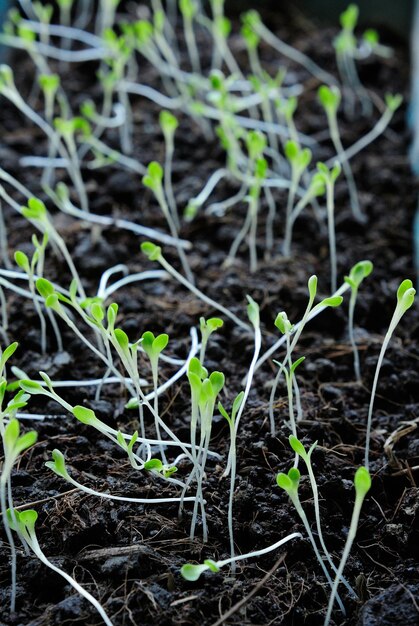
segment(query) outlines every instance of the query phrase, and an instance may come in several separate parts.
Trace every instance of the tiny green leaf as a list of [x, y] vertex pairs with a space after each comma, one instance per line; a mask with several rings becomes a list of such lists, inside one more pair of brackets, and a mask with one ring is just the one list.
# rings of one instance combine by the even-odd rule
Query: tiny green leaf
[[355, 474], [354, 480], [354, 484], [356, 492], [356, 497], [364, 498], [366, 494], [367, 494], [371, 487], [371, 477], [367, 468], [365, 467], [359, 467]]

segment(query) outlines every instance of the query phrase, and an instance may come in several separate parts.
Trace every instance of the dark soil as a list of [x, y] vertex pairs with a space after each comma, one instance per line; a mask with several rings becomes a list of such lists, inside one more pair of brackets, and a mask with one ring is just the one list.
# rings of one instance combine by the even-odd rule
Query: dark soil
[[[229, 482], [222, 478], [229, 444], [227, 425], [221, 417], [214, 421], [211, 448], [223, 455], [223, 461], [209, 461], [205, 488], [210, 542], [189, 541], [190, 509], [180, 522], [176, 505], [123, 505], [79, 493], [44, 467], [55, 447], [64, 452], [73, 477], [97, 490], [134, 497], [175, 496], [176, 490], [147, 474], [133, 471], [124, 455], [94, 430], [75, 421], [54, 403], [34, 396], [28, 410], [57, 417], [32, 424], [39, 434], [38, 443], [23, 456], [12, 477], [15, 506], [35, 508], [39, 514], [37, 530], [42, 551], [100, 600], [115, 625], [216, 625], [322, 624], [330, 591], [307, 539], [292, 541], [281, 551], [241, 563], [234, 578], [227, 571], [203, 575], [197, 583], [185, 583], [178, 571], [184, 562], [228, 557], [227, 509]], [[338, 562], [346, 537], [354, 501], [353, 475], [363, 461], [367, 410], [377, 357], [395, 305], [395, 292], [402, 278], [413, 278], [411, 233], [417, 193], [406, 156], [409, 139], [403, 106], [396, 114], [390, 129], [351, 162], [367, 224], [362, 226], [352, 219], [345, 182], [337, 185], [336, 207], [339, 280], [359, 259], [372, 259], [375, 273], [362, 285], [355, 318], [364, 384], [355, 384], [347, 328], [347, 299], [341, 308], [326, 312], [307, 325], [295, 356], [307, 356], [299, 371], [304, 419], [299, 425], [299, 438], [308, 446], [318, 440], [313, 462], [321, 497], [321, 511], [325, 541]], [[380, 378], [374, 413], [371, 456], [372, 488], [363, 507], [358, 534], [344, 574], [359, 593], [359, 602], [342, 594], [348, 616], [334, 612], [334, 625], [419, 625], [419, 489], [417, 485], [419, 462], [419, 373], [419, 322], [415, 305], [401, 322], [387, 352]], [[190, 260], [199, 289], [243, 317], [248, 293], [260, 304], [265, 350], [278, 338], [273, 319], [284, 309], [292, 321], [300, 319], [307, 303], [307, 278], [316, 272], [321, 294], [329, 295], [328, 238], [309, 211], [297, 222], [291, 261], [280, 256], [283, 222], [277, 218], [275, 255], [263, 262], [264, 231], [262, 214], [259, 236], [260, 269], [251, 276], [246, 246], [230, 269], [220, 268], [246, 210], [243, 204], [220, 218], [199, 215], [195, 221], [182, 227], [182, 237], [194, 242]], [[234, 523], [237, 554], [263, 548], [291, 532], [304, 530], [287, 496], [276, 487], [275, 473], [289, 470], [293, 457], [288, 444], [288, 407], [283, 387], [276, 402], [277, 436], [269, 435], [268, 398], [276, 367], [272, 363], [258, 370], [239, 431], [237, 488], [234, 503]], [[10, 573], [8, 545], [0, 545], [0, 622], [11, 626], [26, 625], [100, 624], [99, 615], [64, 580], [19, 549], [17, 614], [9, 615]], [[173, 281], [137, 283], [116, 293], [120, 305], [118, 323], [134, 341], [146, 330], [170, 334], [168, 354], [182, 358], [188, 353], [190, 327], [197, 326], [199, 317], [217, 314]], [[10, 338], [21, 344], [12, 362], [36, 379], [41, 369], [57, 380], [102, 377], [104, 368], [64, 326], [65, 355], [57, 353], [52, 332], [47, 356], [40, 355], [38, 321], [30, 303], [9, 292]], [[57, 225], [92, 296], [104, 269], [124, 262], [132, 273], [152, 266], [139, 251], [140, 238], [109, 227], [96, 236], [88, 225], [56, 213]], [[165, 223], [152, 198], [135, 175], [112, 168], [84, 171], [93, 212], [125, 217], [166, 230]], [[179, 113], [174, 169], [175, 193], [181, 207], [200, 190], [210, 174], [225, 161], [217, 140], [205, 141], [192, 121]], [[41, 197], [38, 171], [19, 167], [20, 156], [46, 153], [43, 137], [3, 99], [1, 103], [1, 166]], [[223, 404], [229, 409], [253, 356], [253, 338], [226, 320], [224, 328], [211, 337], [206, 367], [226, 373]], [[285, 11], [264, 15], [267, 24], [285, 40], [313, 57], [322, 66], [335, 72], [331, 41], [337, 30], [318, 28]], [[407, 50], [385, 33], [382, 38], [396, 49], [390, 60], [369, 59], [361, 64], [361, 80], [376, 93], [397, 92], [407, 95], [409, 77]], [[300, 80], [305, 86], [296, 122], [299, 130], [320, 139], [314, 161], [334, 155], [316, 97], [318, 82], [289, 62], [289, 81]], [[102, 420], [129, 433], [136, 428], [135, 414], [124, 409], [127, 398], [117, 386], [106, 386], [98, 403], [91, 388], [76, 388], [62, 393], [70, 403], [91, 406]], [[132, 98], [135, 120], [135, 154], [144, 163], [164, 157], [156, 106], [145, 99]], [[164, 418], [182, 440], [188, 440], [190, 402], [185, 378], [161, 399]], [[75, 106], [93, 93], [94, 65], [75, 65], [63, 82]], [[31, 226], [6, 207], [10, 250], [30, 250]], [[343, 145], [352, 145], [374, 122], [359, 117], [349, 120], [340, 117]], [[34, 70], [22, 55], [12, 58], [18, 85], [27, 96]], [[60, 261], [48, 254], [45, 276], [66, 286], [71, 281]], [[299, 495], [314, 529], [315, 525], [310, 486], [304, 472]], [[278, 55], [262, 47], [264, 65], [273, 75], [278, 68]], [[226, 184], [217, 188], [216, 200], [228, 197], [235, 191]], [[145, 70], [144, 83], [160, 84], [154, 70]], [[164, 255], [179, 267], [175, 251], [167, 247]], [[237, 42], [236, 58], [245, 66], [246, 55]], [[162, 378], [170, 376], [174, 367], [162, 365]], [[278, 207], [285, 206], [285, 194], [275, 194]], [[190, 467], [181, 465], [177, 476], [185, 478]], [[150, 376], [145, 360], [143, 374]]]

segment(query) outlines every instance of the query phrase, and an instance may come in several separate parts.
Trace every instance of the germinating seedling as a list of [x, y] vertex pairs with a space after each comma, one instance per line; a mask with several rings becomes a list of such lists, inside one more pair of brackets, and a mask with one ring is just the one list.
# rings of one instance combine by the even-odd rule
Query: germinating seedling
[[[317, 559], [331, 588], [333, 587], [332, 579], [320, 554], [309, 523], [299, 498], [298, 491], [300, 479], [300, 471], [295, 466], [288, 471], [288, 474], [283, 473], [279, 473], [276, 478], [277, 485], [286, 492], [290, 499], [303, 523]], [[339, 596], [337, 594], [336, 598], [342, 612], [345, 616], [345, 610]]]
[[[320, 311], [327, 307], [339, 307], [343, 300], [342, 296], [336, 295], [326, 298], [313, 307], [317, 291], [317, 276], [313, 275], [308, 281], [309, 300], [306, 309], [302, 318], [298, 325], [292, 325], [284, 312], [278, 314], [275, 324], [287, 341], [286, 354], [273, 383], [269, 401], [269, 413], [270, 419], [271, 435], [274, 436], [276, 432], [274, 414], [274, 401], [276, 390], [285, 367], [288, 362], [289, 369], [292, 362], [292, 354], [295, 348], [307, 321], [316, 315]], [[299, 403], [298, 387], [294, 386], [296, 393], [297, 410], [299, 413]], [[291, 342], [289, 340], [292, 332], [294, 337]], [[269, 350], [267, 355], [271, 356]]]
[[[158, 387], [158, 365], [160, 354], [167, 346], [169, 338], [167, 334], [163, 333], [155, 337], [151, 331], [147, 331], [142, 335], [141, 346], [146, 353], [150, 360], [152, 372], [154, 395], [154, 412], [156, 416], [159, 414], [158, 399], [158, 395], [157, 391]], [[161, 439], [160, 429], [159, 424], [157, 419], [155, 419], [155, 424], [157, 439]], [[163, 463], [167, 465], [167, 461], [163, 447], [161, 445], [160, 452]]]
[[291, 533], [291, 534], [268, 547], [260, 550], [256, 550], [251, 552], [226, 559], [217, 561], [213, 561], [212, 559], [206, 559], [203, 564], [194, 564], [188, 563], [182, 566], [180, 571], [183, 578], [190, 582], [194, 582], [199, 579], [202, 573], [209, 571], [217, 573], [226, 565], [234, 564], [238, 561], [261, 556], [277, 549], [292, 539], [301, 538], [303, 537], [300, 533]]
[[[0, 498], [3, 523], [11, 552], [11, 563], [12, 585], [10, 609], [12, 614], [15, 610], [16, 594], [16, 551], [11, 529], [14, 529], [13, 523], [16, 518], [16, 512], [9, 517], [7, 514], [7, 500], [9, 500], [9, 505], [13, 506], [11, 491], [11, 477], [12, 469], [22, 452], [34, 445], [37, 439], [37, 433], [32, 430], [20, 436], [20, 425], [18, 419], [12, 418], [1, 433], [4, 453], [4, 460], [0, 476]], [[9, 406], [8, 410], [12, 412], [26, 405], [26, 400], [29, 396], [19, 393]], [[0, 386], [2, 397], [5, 390], [5, 380]], [[19, 533], [21, 537], [23, 533]]]
[[344, 280], [351, 287], [351, 294], [349, 304], [349, 335], [354, 357], [354, 366], [355, 376], [358, 383], [361, 383], [361, 376], [359, 355], [354, 335], [354, 313], [359, 287], [362, 282], [373, 270], [373, 264], [369, 261], [361, 261], [352, 267], [349, 276], [345, 276]]
[[360, 467], [356, 472], [354, 480], [355, 492], [355, 502], [347, 538], [337, 573], [333, 583], [332, 592], [329, 601], [326, 617], [324, 622], [324, 626], [328, 626], [330, 621], [332, 611], [334, 602], [338, 597], [337, 592], [338, 586], [354, 540], [357, 532], [361, 508], [366, 495], [371, 487], [371, 477], [366, 467]]
[[328, 228], [331, 275], [331, 291], [335, 292], [337, 288], [337, 265], [336, 248], [335, 225], [335, 206], [334, 197], [335, 183], [341, 171], [340, 163], [336, 162], [331, 170], [323, 163], [317, 163], [317, 172], [315, 180], [316, 184], [324, 184], [326, 191], [326, 201]]
[[384, 339], [378, 359], [372, 388], [367, 421], [365, 452], [365, 468], [369, 470], [369, 456], [372, 419], [372, 414], [379, 375], [385, 353], [391, 338], [396, 328], [402, 317], [413, 304], [416, 292], [412, 285], [412, 281], [406, 278], [400, 285], [397, 291], [397, 304]]
[[[311, 456], [317, 445], [317, 442], [313, 443], [307, 452], [304, 446], [294, 435], [289, 435], [289, 441], [291, 446], [295, 453], [302, 458], [307, 468], [313, 495], [317, 532], [323, 552], [332, 569], [337, 573], [337, 569], [334, 564], [325, 544], [321, 527], [320, 512], [319, 496], [317, 484], [314, 474], [311, 461]], [[342, 581], [345, 585], [353, 597], [357, 595], [347, 581], [342, 577]]]
[[357, 190], [351, 167], [348, 160], [341, 142], [337, 119], [337, 111], [339, 107], [341, 96], [339, 88], [335, 86], [329, 87], [323, 84], [318, 91], [319, 100], [324, 108], [327, 116], [331, 138], [337, 153], [338, 160], [342, 166], [348, 186], [353, 216], [360, 222], [366, 222], [366, 216], [361, 212]]
[[114, 626], [108, 617], [103, 607], [94, 597], [75, 581], [72, 577], [52, 563], [45, 555], [41, 549], [38, 541], [35, 529], [35, 525], [38, 515], [36, 511], [30, 509], [20, 512], [16, 509], [7, 511], [7, 517], [10, 527], [19, 534], [23, 538], [34, 553], [42, 563], [64, 578], [76, 591], [92, 604], [92, 606], [96, 609], [107, 626]]
[[144, 242], [141, 246], [142, 252], [152, 261], [156, 261], [171, 275], [201, 300], [223, 313], [238, 325], [245, 330], [250, 330], [249, 326], [234, 315], [231, 311], [207, 296], [198, 289], [175, 269], [168, 262], [162, 254], [161, 247], [149, 242]]
[[204, 365], [205, 354], [209, 338], [213, 332], [223, 327], [224, 322], [219, 318], [210, 318], [205, 320], [204, 316], [200, 318], [201, 344], [199, 359], [202, 365]]

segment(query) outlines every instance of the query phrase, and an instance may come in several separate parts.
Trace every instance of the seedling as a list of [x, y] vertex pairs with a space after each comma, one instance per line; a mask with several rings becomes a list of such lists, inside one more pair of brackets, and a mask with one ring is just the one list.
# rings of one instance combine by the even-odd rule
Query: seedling
[[156, 261], [172, 276], [182, 284], [195, 295], [206, 303], [223, 313], [232, 320], [239, 326], [245, 330], [249, 330], [249, 326], [243, 322], [230, 311], [204, 294], [171, 266], [162, 254], [161, 247], [154, 244], [150, 241], [142, 243], [141, 248], [142, 252], [152, 261]]
[[[275, 324], [280, 331], [286, 344], [286, 354], [281, 364], [279, 364], [279, 369], [272, 386], [269, 402], [269, 413], [270, 419], [271, 435], [274, 437], [276, 432], [274, 414], [274, 400], [278, 384], [287, 363], [289, 372], [292, 367], [292, 354], [308, 320], [313, 318], [317, 313], [328, 307], [339, 307], [343, 300], [341, 295], [335, 295], [325, 299], [313, 307], [314, 302], [317, 292], [317, 276], [313, 275], [308, 281], [309, 300], [306, 309], [302, 318], [298, 325], [291, 324], [285, 312], [278, 313]], [[302, 418], [298, 388], [295, 383], [295, 379], [292, 375], [290, 381], [294, 387], [296, 400], [298, 420]], [[280, 346], [281, 339], [256, 363], [256, 368]], [[297, 367], [301, 360], [296, 360]], [[291, 334], [293, 334], [293, 339], [290, 341]], [[291, 425], [294, 423], [291, 418]]]
[[[163, 169], [159, 163], [153, 161], [148, 166], [147, 173], [142, 180], [144, 185], [152, 190], [168, 224], [171, 235], [175, 240], [179, 239], [178, 230], [175, 220], [176, 220], [177, 212], [175, 216], [171, 213], [163, 186], [163, 178], [164, 174]], [[183, 248], [178, 246], [177, 251], [187, 280], [193, 285], [195, 281]]]
[[[157, 391], [158, 387], [158, 363], [161, 352], [166, 348], [169, 338], [167, 334], [161, 334], [156, 337], [154, 335], [151, 331], [147, 331], [142, 335], [141, 346], [146, 353], [150, 360], [152, 372], [154, 395], [154, 412], [156, 417], [159, 413], [158, 400], [158, 395]], [[155, 419], [155, 425], [157, 438], [161, 439], [160, 429], [159, 424], [157, 419]], [[163, 447], [161, 445], [160, 449], [160, 453], [164, 464], [168, 464]]]
[[[302, 521], [312, 546], [317, 559], [330, 586], [333, 587], [332, 580], [317, 547], [309, 522], [299, 499], [298, 491], [300, 479], [300, 471], [295, 466], [289, 470], [287, 474], [283, 473], [279, 473], [276, 478], [277, 485], [287, 493], [299, 516]], [[344, 616], [346, 613], [344, 607], [338, 595], [337, 594], [336, 599]]]
[[344, 549], [336, 576], [333, 583], [332, 593], [330, 597], [326, 616], [324, 626], [328, 626], [330, 621], [331, 615], [333, 609], [334, 601], [338, 598], [337, 591], [346, 562], [350, 553], [351, 548], [356, 535], [359, 522], [360, 513], [364, 499], [371, 487], [371, 477], [366, 467], [359, 467], [354, 476], [355, 496], [355, 502], [347, 538]]
[[[295, 453], [302, 458], [307, 468], [313, 495], [317, 532], [322, 549], [332, 569], [337, 573], [337, 569], [333, 562], [330, 554], [325, 544], [321, 526], [320, 513], [319, 496], [317, 484], [314, 474], [311, 462], [311, 456], [317, 445], [317, 442], [314, 442], [307, 451], [302, 443], [293, 435], [289, 435], [289, 441], [291, 446]], [[347, 581], [342, 576], [342, 581], [345, 585], [353, 597], [357, 595]]]
[[303, 537], [300, 533], [291, 533], [291, 534], [268, 547], [260, 550], [256, 550], [245, 554], [238, 555], [232, 558], [216, 561], [211, 560], [213, 559], [206, 559], [201, 565], [188, 563], [182, 566], [180, 573], [184, 579], [190, 582], [194, 582], [198, 580], [202, 573], [209, 571], [218, 573], [220, 569], [226, 565], [233, 564], [240, 560], [244, 560], [261, 556], [277, 549], [292, 539], [301, 538]]
[[15, 509], [7, 512], [8, 523], [13, 530], [23, 537], [26, 542], [40, 561], [45, 565], [61, 576], [98, 611], [102, 619], [107, 626], [113, 626], [103, 607], [93, 596], [77, 583], [75, 579], [59, 568], [51, 563], [40, 548], [35, 529], [35, 525], [38, 515], [36, 511], [30, 509], [20, 512]]
[[323, 163], [317, 163], [317, 172], [315, 180], [316, 184], [323, 184], [326, 189], [327, 217], [328, 223], [329, 246], [331, 273], [331, 291], [335, 292], [337, 288], [337, 266], [336, 249], [335, 226], [335, 221], [334, 212], [335, 208], [334, 195], [335, 183], [341, 171], [341, 166], [337, 161], [331, 170]]
[[373, 264], [369, 261], [361, 261], [352, 267], [349, 276], [344, 277], [345, 282], [351, 287], [351, 293], [349, 305], [349, 335], [354, 357], [354, 366], [355, 376], [358, 383], [361, 383], [361, 376], [359, 355], [354, 335], [354, 313], [359, 287], [362, 282], [373, 270]]
[[337, 119], [337, 111], [339, 107], [341, 96], [339, 89], [335, 86], [329, 87], [323, 84], [318, 91], [318, 97], [326, 113], [329, 126], [330, 136], [336, 151], [338, 160], [343, 169], [348, 186], [352, 212], [355, 219], [363, 224], [367, 220], [360, 208], [359, 200], [356, 185], [350, 165], [341, 142]]
[[368, 413], [365, 450], [365, 459], [364, 463], [367, 471], [369, 468], [369, 456], [372, 419], [372, 415], [379, 375], [385, 353], [391, 338], [396, 328], [402, 317], [413, 304], [416, 292], [412, 285], [412, 281], [406, 278], [399, 286], [397, 293], [397, 304], [384, 339], [377, 362], [373, 383]]
[[201, 317], [200, 320], [201, 342], [200, 354], [199, 359], [202, 366], [204, 363], [206, 349], [210, 335], [217, 330], [223, 327], [224, 323], [220, 318], [210, 318], [206, 321], [204, 317]]
[[[3, 523], [11, 552], [11, 571], [12, 585], [10, 609], [11, 613], [15, 612], [16, 592], [16, 552], [15, 545], [11, 530], [14, 529], [13, 522], [16, 515], [9, 517], [7, 514], [7, 500], [9, 500], [9, 506], [13, 505], [11, 497], [11, 488], [10, 484], [12, 469], [22, 452], [34, 445], [37, 439], [37, 433], [32, 430], [20, 436], [20, 425], [18, 419], [12, 418], [4, 429], [2, 424], [1, 435], [4, 452], [4, 460], [0, 476], [0, 500]], [[8, 406], [5, 413], [10, 413], [26, 405], [27, 396], [20, 392]], [[0, 385], [2, 401], [5, 389], [4, 378]]]

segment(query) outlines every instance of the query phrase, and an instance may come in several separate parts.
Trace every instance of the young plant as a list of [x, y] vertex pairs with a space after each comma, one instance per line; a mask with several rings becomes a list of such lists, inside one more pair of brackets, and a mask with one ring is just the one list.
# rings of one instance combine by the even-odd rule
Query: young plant
[[201, 344], [199, 359], [202, 366], [204, 363], [206, 350], [209, 338], [213, 332], [223, 327], [224, 323], [220, 318], [210, 318], [205, 320], [204, 316], [200, 318]]
[[326, 617], [324, 622], [324, 626], [329, 626], [334, 603], [338, 597], [337, 592], [338, 586], [341, 581], [342, 574], [358, 529], [359, 519], [362, 506], [364, 499], [371, 487], [371, 478], [367, 467], [359, 467], [354, 476], [355, 496], [355, 502], [346, 542], [337, 573], [334, 580], [331, 595], [329, 601]]
[[[314, 474], [311, 461], [311, 456], [317, 445], [317, 442], [312, 444], [307, 452], [304, 446], [294, 435], [289, 435], [289, 441], [291, 446], [295, 453], [302, 458], [307, 468], [311, 487], [313, 495], [317, 533], [319, 538], [322, 550], [335, 574], [337, 573], [337, 569], [334, 564], [325, 544], [322, 531], [320, 517], [320, 511], [319, 494], [316, 480]], [[357, 597], [355, 592], [343, 576], [341, 579], [348, 590], [353, 597]]]
[[338, 160], [342, 166], [347, 182], [351, 205], [352, 213], [355, 219], [361, 223], [365, 223], [366, 219], [360, 208], [359, 200], [356, 185], [350, 165], [341, 142], [337, 119], [337, 111], [339, 107], [341, 96], [339, 88], [335, 86], [330, 87], [326, 85], [319, 86], [318, 95], [319, 99], [326, 113], [329, 126], [330, 136], [336, 151]]
[[40, 548], [35, 529], [35, 525], [38, 515], [36, 511], [30, 509], [20, 512], [16, 509], [7, 511], [7, 518], [9, 526], [22, 537], [40, 561], [49, 568], [61, 576], [81, 595], [96, 609], [104, 622], [108, 626], [113, 626], [102, 605], [88, 592], [73, 579], [70, 575], [51, 563]]
[[[142, 181], [145, 186], [152, 190], [166, 220], [171, 234], [174, 239], [179, 239], [178, 230], [174, 217], [171, 213], [163, 186], [163, 169], [159, 163], [154, 161], [147, 166], [147, 174], [143, 177]], [[195, 281], [186, 256], [182, 247], [178, 246], [177, 249], [184, 273], [188, 282], [194, 285]]]
[[396, 328], [402, 317], [413, 304], [416, 292], [412, 285], [412, 281], [406, 278], [400, 285], [397, 291], [397, 304], [384, 339], [377, 362], [373, 383], [368, 413], [366, 434], [365, 455], [364, 465], [367, 471], [369, 468], [369, 456], [371, 432], [372, 420], [372, 415], [379, 375], [385, 353], [391, 338]]
[[[233, 475], [235, 475], [235, 470], [237, 462], [236, 457], [236, 441], [237, 437], [236, 428], [236, 418], [245, 397], [245, 392], [241, 391], [236, 397], [232, 404], [231, 415], [225, 410], [221, 402], [218, 402], [218, 409], [220, 413], [227, 421], [229, 426], [230, 436], [229, 458], [232, 476], [230, 482], [229, 502], [228, 511], [228, 522], [230, 545], [230, 552], [231, 558], [234, 559], [234, 542], [233, 519], [233, 510], [234, 486]], [[233, 560], [233, 571], [234, 573], [234, 565], [235, 561]], [[223, 476], [227, 475], [225, 472]]]
[[181, 574], [184, 579], [190, 582], [194, 582], [206, 571], [218, 573], [220, 569], [226, 565], [234, 564], [238, 561], [261, 556], [277, 549], [292, 539], [301, 538], [303, 537], [300, 533], [296, 532], [289, 535], [268, 547], [225, 559], [224, 560], [214, 561], [211, 559], [207, 559], [201, 564], [194, 564], [188, 563], [183, 565], [180, 571]]
[[[357, 42], [354, 32], [358, 20], [359, 12], [358, 6], [354, 4], [350, 4], [340, 16], [340, 22], [342, 29], [333, 42], [336, 52], [337, 65], [342, 82], [346, 89], [345, 111], [350, 117], [354, 117], [354, 97], [358, 98], [361, 104], [363, 115], [371, 116], [372, 112], [372, 101], [367, 91], [360, 81], [355, 62], [358, 55]], [[366, 39], [371, 51], [377, 43], [377, 33], [370, 30], [366, 35]]]
[[[223, 373], [215, 371], [208, 375], [208, 371], [203, 367], [197, 358], [192, 358], [189, 363], [188, 376], [191, 392], [191, 447], [193, 466], [191, 473], [185, 486], [184, 492], [195, 477], [197, 482], [197, 489], [191, 526], [190, 537], [194, 538], [198, 512], [199, 503], [201, 507], [202, 530], [204, 543], [208, 540], [208, 533], [203, 494], [203, 485], [212, 427], [212, 423], [217, 396], [224, 386], [225, 379]], [[197, 447], [197, 431], [198, 425], [200, 430], [200, 441]]]
[[207, 304], [222, 312], [239, 326], [248, 332], [249, 326], [234, 315], [231, 311], [207, 296], [197, 288], [169, 264], [162, 254], [161, 247], [154, 244], [148, 241], [141, 244], [141, 251], [148, 257], [150, 261], [157, 261], [166, 271], [195, 295]]
[[[151, 331], [147, 331], [143, 333], [141, 340], [141, 346], [149, 358], [151, 366], [152, 372], [154, 395], [154, 412], [156, 417], [159, 413], [158, 400], [158, 365], [160, 354], [167, 346], [169, 339], [168, 335], [164, 333], [155, 337]], [[161, 439], [160, 427], [157, 419], [155, 419], [155, 426], [157, 439]], [[160, 446], [160, 453], [164, 464], [167, 464], [167, 461], [163, 447], [164, 446]]]
[[[339, 307], [343, 300], [342, 296], [338, 295], [323, 299], [322, 301], [313, 307], [314, 302], [317, 292], [317, 276], [313, 275], [308, 281], [309, 300], [303, 316], [299, 324], [292, 325], [284, 312], [278, 314], [275, 324], [280, 331], [286, 343], [286, 353], [275, 378], [272, 387], [269, 402], [269, 413], [270, 419], [271, 435], [275, 436], [276, 431], [274, 415], [274, 400], [278, 384], [287, 363], [289, 371], [292, 366], [292, 354], [308, 320], [311, 319], [326, 307]], [[301, 413], [298, 388], [295, 384], [295, 380], [292, 376], [295, 393], [298, 419], [301, 419]], [[257, 362], [256, 367], [272, 354], [282, 341], [280, 340]], [[291, 333], [294, 337], [290, 342]], [[296, 363], [302, 363], [298, 359]]]
[[[277, 485], [287, 493], [299, 516], [302, 521], [314, 551], [316, 557], [331, 588], [333, 587], [332, 580], [328, 571], [320, 554], [309, 523], [299, 498], [298, 491], [300, 479], [300, 471], [295, 466], [288, 471], [288, 474], [283, 473], [279, 473], [276, 478]], [[336, 594], [336, 599], [344, 616], [346, 613], [340, 597]]]
[[159, 117], [160, 126], [164, 135], [165, 145], [164, 183], [164, 190], [169, 208], [171, 214], [175, 225], [178, 231], [180, 228], [180, 223], [176, 201], [174, 195], [172, 181], [172, 166], [174, 150], [174, 136], [179, 124], [177, 119], [173, 114], [164, 110], [160, 112]]
[[[11, 554], [11, 568], [12, 584], [10, 610], [12, 614], [15, 610], [16, 594], [16, 552], [14, 540], [11, 531], [13, 528], [13, 516], [9, 517], [7, 514], [7, 500], [9, 500], [9, 506], [12, 506], [10, 485], [12, 469], [22, 452], [34, 445], [37, 439], [37, 433], [32, 430], [20, 436], [20, 425], [18, 419], [12, 418], [1, 433], [4, 452], [4, 460], [0, 476], [0, 498], [2, 518], [7, 538], [10, 546]], [[22, 392], [15, 397], [14, 405], [12, 410], [16, 410], [26, 404], [25, 397]], [[2, 383], [3, 393], [6, 386]], [[9, 411], [12, 409], [9, 403]]]
[[286, 210], [285, 233], [283, 245], [283, 252], [284, 256], [289, 256], [292, 237], [292, 229], [293, 223], [292, 216], [296, 195], [301, 178], [311, 162], [312, 154], [310, 148], [302, 148], [294, 141], [291, 140], [286, 143], [284, 148], [286, 157], [291, 167], [291, 179]]
[[354, 368], [356, 381], [361, 384], [361, 376], [359, 355], [354, 335], [354, 314], [358, 291], [360, 285], [365, 278], [370, 275], [373, 269], [373, 264], [369, 261], [359, 261], [357, 264], [353, 266], [348, 276], [344, 277], [345, 282], [351, 287], [351, 292], [349, 304], [349, 336], [353, 352], [354, 360]]
[[[236, 444], [239, 425], [250, 391], [253, 380], [255, 366], [260, 352], [261, 344], [261, 335], [259, 305], [249, 296], [247, 296], [248, 302], [247, 311], [248, 317], [254, 329], [254, 351], [252, 360], [250, 364], [244, 392], [239, 393], [234, 402], [230, 419], [221, 404], [220, 413], [227, 418], [230, 426], [230, 443], [229, 454], [226, 468], [222, 477], [230, 476], [229, 508], [228, 513], [228, 521], [230, 541], [230, 547], [231, 557], [234, 557], [233, 511], [233, 500], [234, 496], [237, 466]], [[235, 571], [235, 565], [233, 560], [232, 570]]]
[[335, 225], [335, 219], [334, 214], [335, 208], [334, 195], [335, 183], [341, 171], [341, 166], [337, 161], [331, 170], [323, 163], [317, 163], [317, 172], [315, 180], [323, 184], [326, 189], [326, 201], [328, 228], [331, 275], [331, 291], [335, 292], [337, 288], [337, 265], [336, 248]]

